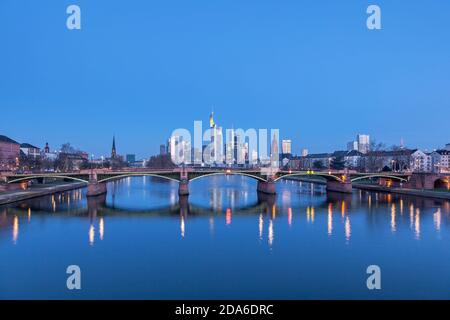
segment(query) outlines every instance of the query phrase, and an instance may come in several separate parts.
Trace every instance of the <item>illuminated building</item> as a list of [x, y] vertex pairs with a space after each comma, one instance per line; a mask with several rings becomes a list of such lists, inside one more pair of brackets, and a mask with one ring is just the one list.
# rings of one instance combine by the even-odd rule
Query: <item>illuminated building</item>
[[0, 169], [9, 170], [17, 166], [18, 159], [20, 152], [20, 144], [6, 136], [0, 135]]

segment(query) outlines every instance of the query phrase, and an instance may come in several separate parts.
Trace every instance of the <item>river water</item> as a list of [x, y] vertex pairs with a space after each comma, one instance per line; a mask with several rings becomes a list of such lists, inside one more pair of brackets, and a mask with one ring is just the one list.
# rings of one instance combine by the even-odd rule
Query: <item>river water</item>
[[[130, 178], [108, 184], [108, 194], [104, 197], [86, 199], [84, 189], [39, 198], [13, 205], [0, 207], [0, 299], [107, 299], [230, 299], [361, 299], [450, 298], [450, 203], [445, 201], [355, 190], [352, 195], [326, 193], [323, 186], [286, 179], [277, 183], [277, 196], [258, 196], [255, 181], [247, 177], [233, 176], [214, 176], [191, 181], [189, 198], [178, 199], [177, 184], [149, 177]], [[70, 275], [65, 272], [70, 264], [80, 267], [81, 290], [67, 290], [66, 282]], [[369, 290], [366, 283], [368, 277], [367, 268], [371, 265], [379, 266], [381, 290]]]

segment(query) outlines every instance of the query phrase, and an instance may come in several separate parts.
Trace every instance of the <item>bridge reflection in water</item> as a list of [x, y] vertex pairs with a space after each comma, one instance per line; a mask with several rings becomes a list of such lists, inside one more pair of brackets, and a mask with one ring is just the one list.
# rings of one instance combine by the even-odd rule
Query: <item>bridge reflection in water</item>
[[[213, 233], [217, 220], [223, 220], [227, 226], [233, 225], [233, 216], [254, 217], [258, 232], [257, 237], [261, 242], [265, 234], [270, 247], [275, 241], [274, 219], [283, 219], [290, 228], [300, 219], [305, 219], [307, 224], [314, 224], [318, 215], [326, 215], [326, 229], [321, 230], [331, 238], [339, 227], [343, 230], [345, 241], [349, 244], [352, 234], [352, 221], [354, 212], [361, 208], [367, 211], [368, 224], [375, 224], [381, 219], [380, 210], [388, 209], [390, 230], [394, 234], [401, 225], [406, 223], [413, 232], [415, 239], [421, 239], [421, 210], [428, 208], [436, 208], [432, 215], [433, 223], [437, 233], [442, 229], [443, 214], [447, 222], [450, 211], [450, 202], [383, 193], [368, 192], [360, 190], [350, 194], [335, 192], [325, 192], [324, 186], [295, 181], [286, 181], [282, 183], [278, 195], [259, 193], [250, 194], [245, 190], [215, 187], [209, 190], [209, 201], [200, 205], [189, 201], [188, 196], [178, 196], [176, 185], [169, 188], [169, 204], [148, 208], [128, 208], [118, 203], [116, 198], [121, 196], [120, 192], [125, 192], [130, 196], [130, 185], [135, 177], [110, 183], [110, 193], [87, 198], [83, 189], [60, 193], [31, 200], [15, 205], [0, 207], [0, 235], [11, 229], [12, 243], [17, 243], [20, 232], [20, 225], [29, 223], [34, 215], [46, 215], [54, 213], [66, 217], [87, 218], [89, 222], [88, 233], [88, 243], [94, 246], [96, 239], [102, 241], [105, 237], [105, 231], [109, 217], [128, 218], [138, 216], [142, 218], [178, 218], [180, 223], [180, 237], [185, 238], [190, 218], [208, 217], [209, 231]], [[162, 183], [156, 178], [144, 177], [141, 191], [144, 199], [149, 191], [144, 187], [149, 183]], [[299, 197], [307, 200], [299, 202]], [[171, 183], [161, 182], [166, 186]]]
[[[229, 176], [213, 176], [192, 181], [189, 199], [178, 196], [178, 184], [149, 177], [132, 178], [108, 183], [108, 192], [98, 197], [86, 197], [86, 188], [35, 199], [14, 205], [0, 207], [0, 266], [2, 290], [0, 296], [10, 298], [71, 298], [74, 293], [64, 289], [66, 266], [78, 263], [86, 273], [90, 290], [82, 290], [79, 297], [88, 298], [226, 298], [258, 299], [271, 298], [289, 299], [302, 298], [370, 298], [374, 295], [365, 287], [367, 265], [376, 264], [382, 267], [386, 286], [377, 295], [383, 298], [449, 298], [450, 278], [441, 276], [450, 270], [450, 252], [447, 247], [450, 236], [450, 205], [448, 201], [410, 197], [402, 195], [355, 190], [350, 194], [327, 192], [324, 186], [287, 180], [278, 182], [276, 195], [257, 194], [255, 181], [247, 177]], [[390, 291], [388, 283], [396, 284]]]

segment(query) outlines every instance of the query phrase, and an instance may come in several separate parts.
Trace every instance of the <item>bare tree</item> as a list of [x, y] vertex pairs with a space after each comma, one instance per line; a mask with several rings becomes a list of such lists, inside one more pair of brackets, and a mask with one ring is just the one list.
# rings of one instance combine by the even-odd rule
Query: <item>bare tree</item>
[[61, 153], [72, 154], [76, 153], [76, 149], [75, 148], [71, 146], [71, 144], [67, 142], [67, 143], [62, 144], [61, 149]]
[[373, 172], [377, 172], [383, 169], [384, 152], [386, 151], [386, 146], [385, 144], [381, 142], [377, 142], [376, 140], [372, 140], [370, 144], [370, 149], [368, 153], [363, 156], [363, 166], [366, 171]]
[[160, 155], [152, 156], [147, 163], [147, 167], [150, 168], [174, 168], [175, 166], [173, 163], [169, 154], [164, 154], [166, 155]]

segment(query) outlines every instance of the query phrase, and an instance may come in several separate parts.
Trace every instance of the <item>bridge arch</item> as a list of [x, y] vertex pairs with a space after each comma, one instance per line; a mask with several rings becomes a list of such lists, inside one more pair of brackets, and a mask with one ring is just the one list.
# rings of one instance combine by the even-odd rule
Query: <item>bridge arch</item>
[[371, 175], [361, 176], [350, 179], [351, 182], [355, 182], [355, 181], [367, 179], [372, 178], [384, 178], [396, 180], [403, 182], [407, 182], [408, 180], [409, 179], [393, 175], [379, 174], [369, 174]]
[[245, 176], [258, 180], [258, 181], [267, 182], [267, 180], [262, 177], [247, 173], [241, 172], [215, 172], [213, 173], [208, 173], [194, 177], [194, 178], [189, 179], [189, 182], [194, 181], [201, 178], [210, 176], [225, 175], [238, 175]]
[[104, 183], [106, 182], [118, 180], [131, 177], [139, 177], [148, 176], [161, 178], [167, 180], [178, 182], [181, 180], [170, 177], [162, 175], [149, 173], [125, 173], [127, 174], [123, 174], [115, 176], [111, 176], [103, 179], [99, 179], [97, 183]]
[[36, 179], [44, 178], [48, 178], [65, 179], [76, 181], [84, 183], [89, 183], [89, 181], [84, 179], [74, 177], [70, 176], [58, 175], [50, 175], [46, 174], [48, 175], [36, 175], [24, 177], [22, 177], [15, 179], [7, 181], [8, 184], [20, 182], [24, 181], [28, 181]]
[[449, 190], [450, 188], [450, 177], [444, 177], [442, 178], [437, 178], [433, 183], [433, 188], [436, 189], [445, 189]]
[[336, 175], [331, 174], [323, 172], [312, 173], [304, 172], [297, 172], [295, 173], [290, 173], [282, 175], [273, 180], [275, 181], [275, 182], [279, 180], [287, 177], [300, 176], [314, 177], [315, 176], [321, 177], [327, 180], [328, 181], [332, 181], [345, 182], [345, 179]]

